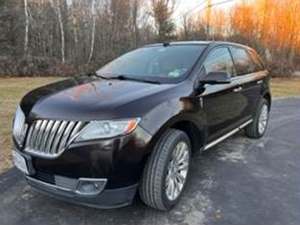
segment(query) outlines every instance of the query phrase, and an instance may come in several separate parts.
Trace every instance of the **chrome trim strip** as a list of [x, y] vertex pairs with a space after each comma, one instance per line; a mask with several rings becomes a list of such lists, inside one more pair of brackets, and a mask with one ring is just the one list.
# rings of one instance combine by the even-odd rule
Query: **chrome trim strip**
[[253, 120], [252, 118], [251, 120], [249, 120], [238, 127], [234, 129], [226, 134], [215, 140], [209, 143], [205, 146], [204, 151], [209, 149], [214, 146], [226, 139], [228, 138], [242, 129], [254, 121]]
[[245, 84], [249, 82], [252, 82], [261, 80], [267, 76], [269, 71], [265, 70], [264, 71], [260, 71], [258, 72], [240, 76], [232, 77], [231, 79], [231, 83], [227, 84], [212, 85], [208, 84], [204, 87], [206, 87], [206, 90], [199, 96], [202, 97], [219, 92], [225, 90]]

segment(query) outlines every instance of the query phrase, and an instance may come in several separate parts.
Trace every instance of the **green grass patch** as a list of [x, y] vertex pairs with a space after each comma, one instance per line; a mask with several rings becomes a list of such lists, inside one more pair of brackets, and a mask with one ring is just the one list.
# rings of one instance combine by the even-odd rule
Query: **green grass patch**
[[274, 78], [273, 80], [272, 78], [271, 85], [272, 93], [273, 97], [285, 97], [296, 96], [300, 96], [300, 78], [285, 79], [281, 78]]
[[11, 150], [12, 146], [11, 139], [11, 131], [13, 115], [20, 100], [24, 94], [31, 90], [35, 88], [58, 80], [59, 78], [48, 77], [46, 78], [0, 78], [0, 173], [6, 170], [11, 167]]

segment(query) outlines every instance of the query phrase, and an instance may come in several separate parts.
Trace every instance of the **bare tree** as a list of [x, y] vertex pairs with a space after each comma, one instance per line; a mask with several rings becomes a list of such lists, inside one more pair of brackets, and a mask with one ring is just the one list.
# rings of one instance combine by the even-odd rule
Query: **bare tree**
[[158, 41], [166, 41], [171, 38], [172, 38], [172, 34], [175, 30], [175, 25], [171, 18], [174, 12], [175, 6], [175, 0], [151, 0], [151, 5], [152, 15], [154, 18], [156, 27], [158, 31]]
[[211, 18], [211, 0], [206, 0], [207, 2], [206, 17], [206, 21], [207, 19], [206, 24], [207, 22], [206, 26], [207, 40], [210, 38], [211, 28], [210, 30]]
[[134, 34], [134, 44], [136, 48], [138, 46], [139, 38], [139, 34], [138, 21], [138, 17], [140, 5], [142, 3], [141, 0], [133, 0], [132, 13], [132, 19]]
[[186, 14], [185, 13], [182, 17], [183, 32], [182, 39], [189, 40], [190, 38], [193, 27], [192, 26], [192, 21], [190, 17]]
[[76, 50], [78, 43], [78, 38], [77, 23], [77, 19], [73, 8], [72, 6], [71, 13], [71, 18], [73, 31], [73, 35], [75, 44], [75, 46], [74, 46]]
[[64, 27], [62, 19], [61, 6], [60, 0], [50, 0], [50, 2], [52, 5], [52, 6], [56, 12], [58, 21], [59, 23], [60, 32], [61, 38], [61, 59], [62, 63], [65, 63], [65, 36]]
[[88, 60], [88, 65], [91, 61], [93, 56], [94, 48], [95, 37], [96, 23], [96, 11], [95, 0], [92, 0], [92, 6], [91, 10], [92, 14], [92, 24], [91, 41], [90, 52]]
[[24, 42], [24, 55], [27, 56], [28, 52], [28, 40], [29, 24], [28, 8], [28, 4], [27, 0], [24, 0], [24, 5], [25, 21], [25, 27]]

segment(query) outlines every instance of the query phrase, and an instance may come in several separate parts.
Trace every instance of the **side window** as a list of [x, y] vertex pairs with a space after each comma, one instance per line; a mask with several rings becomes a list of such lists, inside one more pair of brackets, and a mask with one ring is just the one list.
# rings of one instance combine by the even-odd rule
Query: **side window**
[[226, 72], [231, 76], [235, 75], [234, 74], [234, 67], [232, 59], [229, 51], [228, 48], [222, 47], [220, 48], [214, 49], [210, 52], [203, 65], [204, 65], [204, 69], [206, 74], [207, 74], [211, 72]]
[[254, 50], [250, 50], [249, 53], [251, 56], [256, 66], [256, 71], [260, 71], [265, 69], [263, 64], [262, 61], [259, 56]]
[[256, 68], [257, 69], [255, 64], [248, 53], [245, 49], [236, 47], [232, 47], [232, 50], [231, 48], [233, 58], [238, 76], [241, 75], [243, 75], [251, 73], [256, 72]]

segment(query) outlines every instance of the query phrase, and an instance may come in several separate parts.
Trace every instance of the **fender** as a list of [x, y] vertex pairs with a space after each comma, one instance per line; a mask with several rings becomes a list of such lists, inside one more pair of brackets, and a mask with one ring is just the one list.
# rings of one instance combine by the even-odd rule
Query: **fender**
[[271, 77], [268, 71], [266, 71], [266, 76], [263, 80], [263, 84], [262, 85], [263, 87], [261, 89], [261, 96], [263, 97], [267, 97], [268, 102], [269, 101], [270, 106], [271, 108], [272, 102], [272, 96], [270, 88], [270, 84], [269, 84], [271, 80]]
[[[206, 143], [207, 137], [207, 118], [205, 113], [202, 109], [201, 103], [199, 98], [193, 97], [183, 97], [185, 98], [176, 99], [176, 98], [166, 102], [161, 103], [150, 111], [143, 119], [140, 125], [142, 127], [149, 132], [152, 136], [149, 147], [148, 152], [150, 152], [153, 146], [164, 132], [168, 129], [174, 127], [180, 123], [190, 123], [194, 125], [197, 129], [197, 134], [200, 135], [198, 139]], [[153, 118], [157, 118], [154, 124], [153, 122]], [[147, 129], [144, 128], [147, 127]]]

